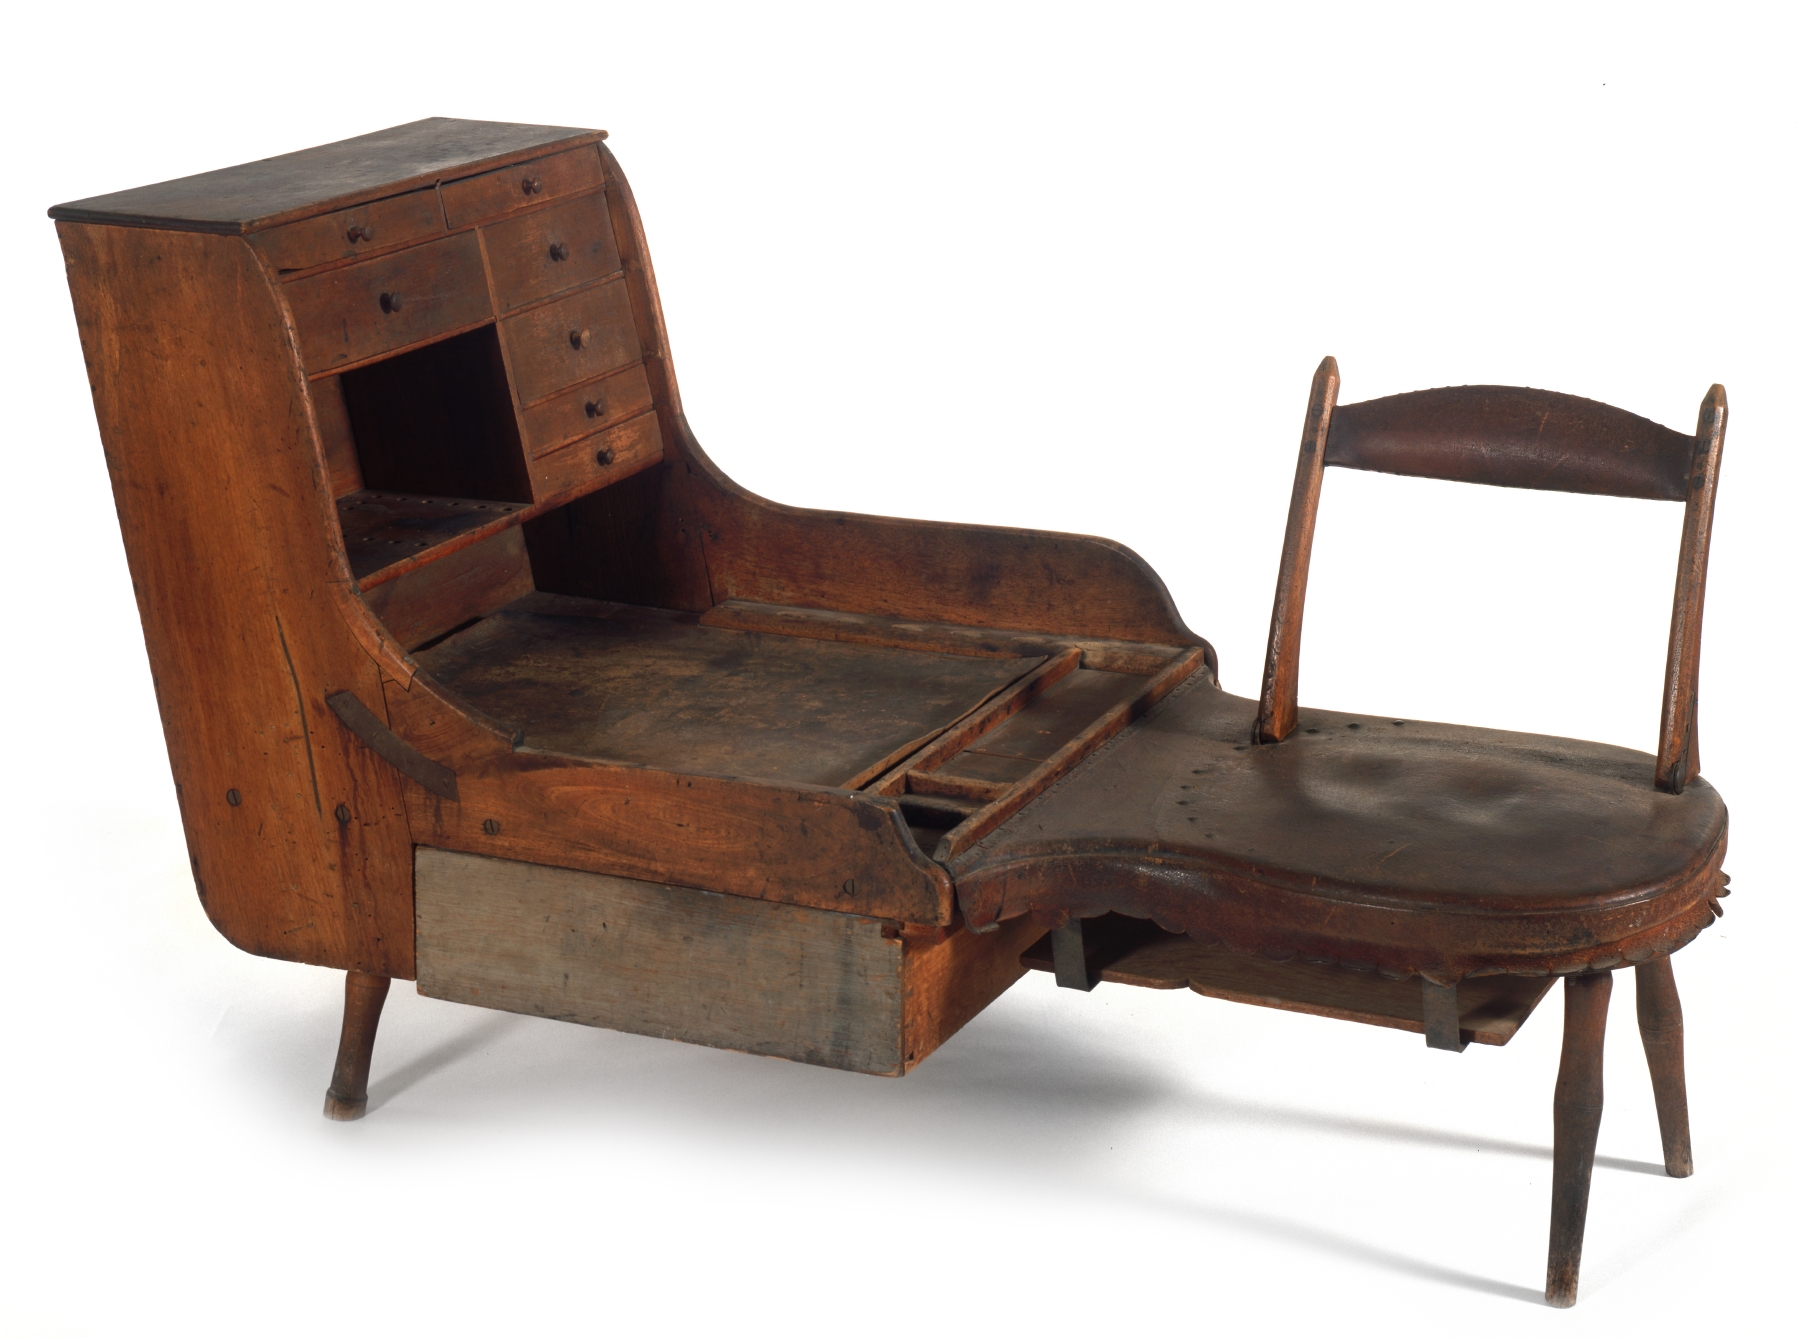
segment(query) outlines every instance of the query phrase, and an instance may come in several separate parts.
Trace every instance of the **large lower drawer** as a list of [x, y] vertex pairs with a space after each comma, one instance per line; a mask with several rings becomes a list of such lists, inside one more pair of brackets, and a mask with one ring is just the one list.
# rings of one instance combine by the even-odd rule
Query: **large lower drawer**
[[298, 281], [284, 287], [298, 329], [303, 359], [309, 372], [319, 373], [362, 361], [396, 349], [479, 324], [492, 313], [477, 237], [469, 232]]
[[639, 361], [639, 349], [626, 284], [615, 279], [500, 322], [500, 333], [520, 403], [525, 404]]
[[868, 1073], [898, 1076], [917, 1064], [1024, 974], [1018, 954], [1044, 931], [1026, 916], [1007, 922], [992, 934], [915, 937], [881, 920], [674, 886], [422, 847], [416, 853], [417, 987], [424, 996]]

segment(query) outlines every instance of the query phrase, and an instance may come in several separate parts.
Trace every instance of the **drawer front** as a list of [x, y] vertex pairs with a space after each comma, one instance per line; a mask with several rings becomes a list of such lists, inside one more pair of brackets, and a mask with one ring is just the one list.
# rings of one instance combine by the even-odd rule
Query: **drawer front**
[[254, 240], [277, 271], [299, 270], [359, 255], [378, 248], [419, 241], [445, 233], [443, 215], [436, 191], [429, 188], [257, 233]]
[[589, 195], [516, 217], [483, 230], [498, 309], [503, 313], [619, 271], [619, 256], [604, 195]]
[[528, 451], [534, 456], [544, 455], [588, 435], [638, 415], [652, 408], [652, 399], [644, 368], [635, 364], [625, 370], [561, 393], [523, 412]]
[[534, 497], [538, 503], [574, 496], [630, 475], [662, 459], [662, 441], [657, 414], [650, 412], [550, 453], [533, 459], [530, 466]]
[[326, 371], [479, 323], [492, 314], [477, 238], [471, 232], [295, 282], [284, 287], [298, 328], [303, 358], [310, 373]]
[[530, 404], [551, 394], [637, 362], [640, 354], [625, 283], [616, 280], [500, 321], [500, 332], [521, 404]]
[[452, 230], [564, 196], [601, 186], [605, 182], [597, 148], [590, 146], [525, 162], [478, 176], [444, 184], [441, 189], [447, 222]]

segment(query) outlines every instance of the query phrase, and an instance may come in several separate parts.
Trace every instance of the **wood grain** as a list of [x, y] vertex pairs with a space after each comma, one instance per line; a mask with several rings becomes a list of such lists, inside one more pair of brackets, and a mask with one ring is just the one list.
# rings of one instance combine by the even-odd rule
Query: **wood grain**
[[534, 590], [523, 531], [512, 527], [368, 591], [364, 598], [400, 644], [410, 650], [489, 614]]
[[[534, 457], [548, 454], [567, 444], [624, 421], [638, 417], [654, 407], [643, 366], [634, 365], [589, 382], [583, 383], [521, 411], [520, 417], [528, 450]], [[662, 450], [660, 433], [653, 453], [660, 460]]]
[[552, 505], [622, 480], [662, 461], [662, 436], [655, 412], [650, 412], [532, 458], [528, 467], [538, 505]]
[[[502, 320], [499, 326], [519, 403], [527, 404], [639, 361], [639, 350], [633, 329], [627, 288], [615, 279]], [[578, 341], [585, 332], [586, 343]]]
[[602, 167], [592, 144], [552, 155], [519, 162], [502, 169], [443, 183], [440, 189], [447, 222], [452, 230], [599, 187], [603, 181]]
[[504, 314], [619, 271], [621, 263], [604, 197], [593, 192], [483, 228], [483, 240], [497, 311]]
[[365, 362], [375, 356], [465, 329], [489, 318], [492, 313], [477, 238], [466, 233], [285, 284], [282, 290], [300, 334], [302, 356], [309, 373], [317, 374]]
[[380, 674], [339, 616], [337, 593], [349, 581], [332, 534], [330, 487], [307, 399], [307, 387], [273, 283], [249, 244], [238, 238], [63, 223], [59, 230], [198, 890], [210, 919], [233, 944], [263, 955], [405, 979], [412, 976], [411, 840], [398, 776], [365, 749], [325, 708], [326, 693], [348, 689], [381, 708]]
[[443, 214], [435, 189], [409, 192], [255, 233], [254, 243], [277, 273], [303, 270], [441, 236], [445, 231]]

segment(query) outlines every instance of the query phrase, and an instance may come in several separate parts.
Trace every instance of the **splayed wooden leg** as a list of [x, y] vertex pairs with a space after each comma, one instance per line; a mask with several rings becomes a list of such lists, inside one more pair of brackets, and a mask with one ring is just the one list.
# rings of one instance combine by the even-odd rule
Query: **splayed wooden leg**
[[1669, 957], [1636, 966], [1637, 1016], [1652, 1082], [1663, 1147], [1666, 1171], [1672, 1178], [1692, 1175], [1693, 1167], [1685, 1086], [1683, 1018]]
[[339, 1049], [331, 1083], [325, 1098], [324, 1113], [328, 1118], [345, 1121], [361, 1118], [366, 1113], [368, 1080], [374, 1041], [382, 1009], [391, 981], [387, 978], [352, 970], [347, 973], [345, 985], [345, 1006]]
[[1603, 1105], [1602, 1073], [1604, 1036], [1612, 983], [1610, 971], [1566, 978], [1564, 1042], [1554, 1100], [1553, 1197], [1545, 1299], [1554, 1307], [1575, 1305], [1592, 1169]]

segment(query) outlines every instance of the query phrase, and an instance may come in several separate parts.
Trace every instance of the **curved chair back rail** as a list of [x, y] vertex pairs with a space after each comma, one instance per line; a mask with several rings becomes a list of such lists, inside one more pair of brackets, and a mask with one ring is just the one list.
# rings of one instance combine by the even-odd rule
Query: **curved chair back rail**
[[1665, 676], [1655, 782], [1658, 788], [1677, 794], [1700, 771], [1696, 732], [1699, 647], [1712, 516], [1727, 416], [1726, 392], [1715, 384], [1702, 402], [1696, 432], [1691, 437], [1604, 403], [1525, 387], [1473, 386], [1438, 388], [1338, 407], [1338, 368], [1328, 356], [1316, 372], [1306, 416], [1275, 599], [1254, 743], [1275, 743], [1291, 734], [1297, 722], [1298, 663], [1307, 576], [1324, 467], [1330, 466], [1492, 485], [1685, 502], [1686, 507]]

